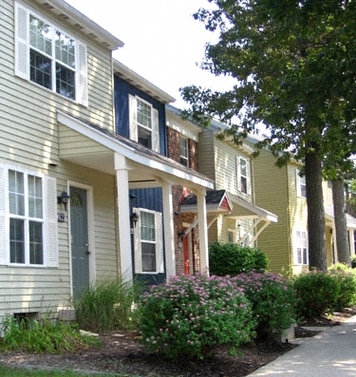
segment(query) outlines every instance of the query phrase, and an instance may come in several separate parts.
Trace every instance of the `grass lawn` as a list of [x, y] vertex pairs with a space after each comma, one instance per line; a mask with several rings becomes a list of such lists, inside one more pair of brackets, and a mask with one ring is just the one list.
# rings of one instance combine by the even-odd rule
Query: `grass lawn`
[[[67, 371], [42, 370], [21, 369], [17, 368], [11, 368], [0, 365], [0, 376], [5, 377], [49, 377], [47, 376], [55, 377], [94, 377], [92, 376], [101, 377], [112, 377], [112, 375], [106, 374], [81, 373], [77, 372]], [[127, 375], [121, 375], [121, 377], [127, 377]], [[116, 375], [116, 377], [120, 377], [120, 375]]]

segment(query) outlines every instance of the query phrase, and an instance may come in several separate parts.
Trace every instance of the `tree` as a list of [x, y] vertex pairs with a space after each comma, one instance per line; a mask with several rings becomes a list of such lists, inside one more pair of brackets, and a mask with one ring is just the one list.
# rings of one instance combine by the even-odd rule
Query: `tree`
[[326, 271], [325, 220], [322, 189], [322, 161], [326, 153], [330, 152], [330, 139], [334, 146], [353, 139], [355, 134], [356, 94], [354, 88], [356, 76], [356, 27], [354, 21], [356, 14], [356, 3], [351, 1], [319, 0], [306, 0], [302, 1], [288, 0], [277, 2], [269, 0], [208, 0], [217, 6], [212, 10], [201, 9], [193, 16], [204, 23], [206, 28], [221, 33], [217, 44], [207, 44], [204, 61], [201, 66], [216, 75], [228, 75], [236, 81], [230, 90], [221, 93], [192, 85], [181, 89], [182, 96], [191, 106], [190, 115], [196, 120], [205, 121], [212, 117], [216, 117], [232, 126], [229, 131], [236, 143], [240, 143], [247, 134], [257, 129], [262, 122], [266, 129], [264, 140], [257, 144], [257, 148], [268, 147], [276, 156], [278, 166], [286, 163], [292, 156], [304, 163], [307, 190], [309, 241], [309, 267]]

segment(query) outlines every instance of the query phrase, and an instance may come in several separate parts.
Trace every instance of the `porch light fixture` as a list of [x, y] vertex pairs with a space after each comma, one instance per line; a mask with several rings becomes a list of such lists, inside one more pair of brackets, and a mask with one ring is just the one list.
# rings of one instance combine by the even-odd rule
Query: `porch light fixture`
[[65, 211], [67, 211], [67, 205], [69, 201], [70, 197], [66, 191], [63, 191], [60, 196], [57, 196], [57, 204], [63, 204]]
[[135, 228], [137, 223], [139, 219], [139, 215], [135, 212], [133, 212], [130, 216], [131, 228]]

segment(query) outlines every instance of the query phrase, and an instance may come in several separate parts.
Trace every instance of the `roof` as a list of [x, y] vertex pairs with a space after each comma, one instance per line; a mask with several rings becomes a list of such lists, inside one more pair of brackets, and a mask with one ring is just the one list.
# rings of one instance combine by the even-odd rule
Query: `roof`
[[151, 96], [160, 102], [165, 103], [174, 102], [176, 98], [174, 98], [135, 72], [120, 62], [114, 59], [113, 62], [114, 74], [115, 74], [132, 85], [138, 88]]
[[[352, 229], [356, 229], [356, 218], [346, 213], [345, 215], [347, 228]], [[329, 207], [325, 207], [325, 213], [326, 217], [330, 219], [330, 220], [334, 220], [334, 210], [333, 206], [327, 206]]]
[[[208, 190], [205, 197], [206, 199], [206, 206], [208, 212], [219, 212], [221, 211], [226, 212], [230, 212], [232, 209], [232, 205], [227, 195], [226, 190]], [[197, 196], [193, 194], [190, 194], [184, 198], [180, 205], [181, 212], [194, 212], [197, 208]]]
[[32, 0], [36, 3], [42, 6], [50, 13], [54, 14], [59, 19], [71, 25], [81, 33], [86, 34], [89, 38], [97, 41], [98, 43], [111, 50], [115, 50], [120, 47], [124, 47], [124, 43], [86, 16], [63, 0]]
[[[205, 176], [190, 168], [186, 167], [181, 164], [146, 147], [134, 141], [84, 120], [58, 110], [57, 117], [58, 122], [64, 125], [97, 143], [105, 147], [107, 151], [119, 154], [139, 165], [145, 167], [143, 171], [137, 172], [143, 180], [145, 174], [153, 179], [152, 174], [150, 169], [173, 176], [178, 180], [189, 182], [199, 186], [210, 189], [214, 187], [213, 181]], [[113, 174], [115, 170], [113, 163], [113, 159], [105, 160], [106, 152], [99, 155], [93, 155], [92, 160], [88, 154], [84, 154], [79, 150], [71, 149], [71, 155], [66, 157], [72, 161], [93, 168]]]

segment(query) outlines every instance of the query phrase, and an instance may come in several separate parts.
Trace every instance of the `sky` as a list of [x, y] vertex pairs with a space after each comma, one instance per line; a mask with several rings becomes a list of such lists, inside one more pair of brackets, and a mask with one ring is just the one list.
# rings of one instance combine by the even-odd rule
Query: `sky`
[[194, 19], [192, 15], [200, 8], [207, 8], [212, 7], [207, 0], [65, 0], [71, 5], [126, 44], [113, 53], [113, 57], [176, 99], [173, 105], [181, 109], [189, 107], [181, 98], [178, 88], [193, 84], [219, 90], [223, 90], [229, 86], [229, 80], [225, 78], [218, 78], [206, 71], [202, 70], [199, 66], [204, 57], [205, 43], [217, 41], [217, 35], [205, 30], [204, 24]]

